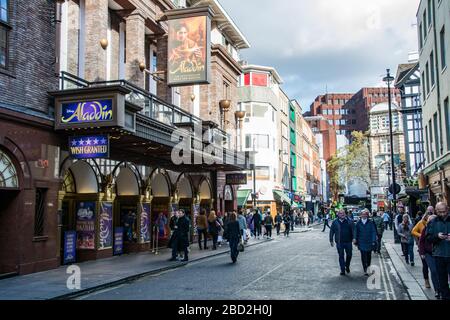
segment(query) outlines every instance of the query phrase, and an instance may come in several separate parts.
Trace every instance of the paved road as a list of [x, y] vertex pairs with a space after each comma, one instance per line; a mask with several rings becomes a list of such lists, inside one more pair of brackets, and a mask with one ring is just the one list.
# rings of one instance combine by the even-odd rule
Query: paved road
[[328, 239], [328, 232], [323, 233], [318, 229], [309, 232], [292, 234], [290, 238], [278, 237], [270, 242], [250, 248], [240, 255], [237, 263], [233, 265], [228, 254], [193, 263], [180, 268], [140, 279], [134, 282], [90, 294], [79, 298], [97, 300], [111, 299], [156, 300], [208, 300], [212, 299], [235, 300], [243, 299], [284, 300], [404, 300], [409, 298], [384, 251], [381, 258], [375, 255], [372, 265], [380, 267], [379, 287], [372, 290], [367, 287], [368, 278], [363, 275], [359, 252], [355, 249], [350, 276], [340, 277], [336, 249], [329, 246]]

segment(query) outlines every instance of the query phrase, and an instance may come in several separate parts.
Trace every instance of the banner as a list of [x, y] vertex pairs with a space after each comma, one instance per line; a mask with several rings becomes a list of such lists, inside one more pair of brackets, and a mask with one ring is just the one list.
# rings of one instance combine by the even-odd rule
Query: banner
[[124, 228], [122, 227], [116, 227], [114, 233], [114, 245], [113, 254], [115, 255], [119, 255], [123, 253], [123, 240]]
[[167, 21], [169, 25], [168, 46], [168, 86], [178, 86], [198, 84], [209, 84], [210, 66], [209, 67], [210, 57], [210, 36], [211, 22], [208, 15], [180, 18]]
[[141, 243], [145, 243], [150, 242], [150, 215], [151, 213], [150, 208], [150, 204], [148, 203], [143, 203], [141, 206], [141, 216], [140, 231], [140, 235]]
[[77, 221], [76, 225], [77, 237], [77, 249], [95, 249], [95, 202], [79, 202], [77, 205]]
[[111, 248], [113, 244], [113, 204], [108, 202], [100, 202], [99, 229], [99, 249]]
[[76, 231], [66, 231], [64, 234], [64, 249], [63, 264], [66, 264], [76, 262], [76, 246], [77, 238]]
[[113, 121], [113, 99], [106, 99], [104, 100], [94, 100], [90, 101], [78, 102], [63, 103], [61, 107], [61, 124], [97, 123], [95, 122]]
[[71, 157], [75, 159], [109, 158], [109, 135], [97, 135], [95, 136], [87, 136], [69, 137], [69, 152]]

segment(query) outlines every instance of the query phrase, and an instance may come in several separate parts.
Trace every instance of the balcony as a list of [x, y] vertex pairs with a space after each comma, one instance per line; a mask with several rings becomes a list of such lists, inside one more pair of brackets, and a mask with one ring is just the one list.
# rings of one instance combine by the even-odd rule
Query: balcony
[[[228, 143], [228, 138], [226, 132], [218, 128], [217, 124], [203, 120], [165, 101], [125, 80], [90, 82], [62, 71], [60, 78], [60, 91], [49, 93], [56, 98], [56, 114], [55, 129], [68, 135], [75, 132], [79, 134], [108, 133], [111, 138], [111, 157], [120, 161], [131, 161], [141, 165], [161, 165], [168, 169], [188, 171], [188, 172], [209, 170], [230, 171], [239, 171], [250, 167], [248, 155], [224, 148]], [[88, 99], [97, 99], [104, 97], [113, 97], [114, 112], [120, 121], [105, 125], [98, 123], [94, 123], [73, 128], [66, 124], [58, 124], [58, 118], [61, 101], [81, 101]], [[197, 146], [192, 155], [202, 156], [206, 160], [201, 151], [215, 142], [214, 155], [208, 156], [208, 163], [215, 162], [211, 165], [174, 165], [171, 159], [171, 151], [179, 142], [172, 139], [172, 133], [178, 129], [185, 129], [191, 138], [191, 146]], [[198, 135], [194, 137], [194, 128], [201, 128], [203, 137], [207, 134], [209, 141], [204, 141]], [[219, 151], [223, 147], [223, 154]]]

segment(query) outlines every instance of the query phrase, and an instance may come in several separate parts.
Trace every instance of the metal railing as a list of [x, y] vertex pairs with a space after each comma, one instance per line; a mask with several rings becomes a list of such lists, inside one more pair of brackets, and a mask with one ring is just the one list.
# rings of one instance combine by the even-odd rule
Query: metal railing
[[[194, 115], [191, 114], [172, 104], [166, 102], [149, 92], [125, 80], [100, 81], [90, 82], [66, 72], [61, 72], [61, 82], [60, 89], [63, 90], [87, 88], [111, 86], [119, 85], [124, 87], [131, 91], [125, 98], [129, 102], [141, 107], [143, 109], [139, 113], [144, 116], [170, 126], [177, 128], [177, 125], [202, 125], [202, 120]], [[210, 129], [214, 135], [222, 137], [225, 145], [227, 144], [228, 140], [227, 133], [218, 128]]]

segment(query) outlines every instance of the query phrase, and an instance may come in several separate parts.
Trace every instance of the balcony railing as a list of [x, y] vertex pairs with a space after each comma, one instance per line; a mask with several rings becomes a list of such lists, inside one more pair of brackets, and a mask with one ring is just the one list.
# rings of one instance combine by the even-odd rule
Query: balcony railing
[[[100, 81], [94, 82], [90, 82], [66, 72], [61, 72], [60, 80], [61, 79], [60, 89], [63, 90], [111, 86], [115, 86], [119, 85], [124, 87], [131, 91], [125, 98], [129, 102], [141, 107], [143, 109], [139, 113], [146, 117], [155, 120], [172, 127], [176, 128], [180, 126], [202, 126], [202, 120], [174, 105], [164, 101], [147, 91], [142, 89], [131, 83], [125, 80]], [[212, 128], [211, 131], [212, 135], [219, 136], [226, 146], [228, 139], [226, 132], [218, 128]]]

